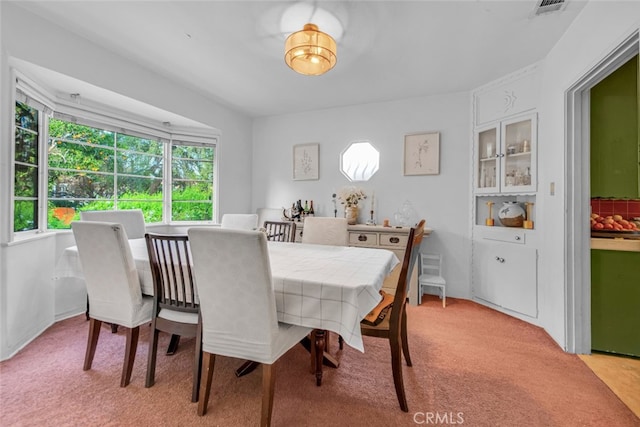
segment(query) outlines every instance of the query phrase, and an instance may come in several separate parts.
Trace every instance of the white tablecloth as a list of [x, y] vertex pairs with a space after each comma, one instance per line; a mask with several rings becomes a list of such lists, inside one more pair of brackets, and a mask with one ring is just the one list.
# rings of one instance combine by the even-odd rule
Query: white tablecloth
[[[359, 350], [364, 351], [359, 321], [380, 301], [380, 292], [385, 278], [399, 262], [395, 254], [389, 250], [364, 248], [315, 245], [295, 243], [269, 242], [269, 250], [278, 318], [280, 322], [333, 331], [341, 335], [347, 344]], [[142, 293], [153, 295], [153, 283], [144, 239], [131, 239], [130, 244], [133, 257], [140, 277]], [[76, 246], [65, 249], [56, 267], [55, 278], [70, 277], [83, 278], [78, 252]]]

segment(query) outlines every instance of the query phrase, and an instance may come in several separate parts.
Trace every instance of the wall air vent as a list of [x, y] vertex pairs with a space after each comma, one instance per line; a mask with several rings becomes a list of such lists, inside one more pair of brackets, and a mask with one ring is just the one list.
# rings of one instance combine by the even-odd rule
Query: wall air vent
[[534, 15], [541, 15], [546, 13], [559, 11], [563, 10], [566, 6], [567, 0], [538, 0], [535, 8], [533, 12]]

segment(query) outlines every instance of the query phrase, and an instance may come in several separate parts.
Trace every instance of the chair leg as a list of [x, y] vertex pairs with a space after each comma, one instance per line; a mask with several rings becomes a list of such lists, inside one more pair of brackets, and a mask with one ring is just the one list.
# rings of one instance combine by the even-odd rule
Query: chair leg
[[273, 364], [263, 364], [262, 383], [263, 387], [262, 398], [261, 421], [260, 423], [261, 427], [267, 427], [271, 425], [275, 379], [275, 363]]
[[340, 334], [339, 337], [339, 349], [342, 350], [344, 346], [344, 340], [342, 336]]
[[131, 376], [137, 348], [137, 344], [139, 335], [139, 326], [134, 328], [127, 328], [126, 335], [126, 343], [125, 356], [120, 386], [125, 387], [129, 384]]
[[446, 306], [446, 300], [445, 287], [442, 287], [442, 303], [444, 309]]
[[398, 400], [402, 411], [408, 412], [408, 407], [404, 390], [402, 370], [401, 357], [401, 344], [398, 340], [398, 338], [392, 336], [389, 341], [390, 341], [392, 365], [392, 370], [395, 388]]
[[193, 374], [192, 397], [191, 402], [197, 402], [199, 397], [200, 378], [202, 367], [202, 332], [201, 323], [199, 323], [197, 329], [196, 335], [195, 352]]
[[91, 369], [92, 363], [95, 353], [100, 332], [102, 322], [93, 318], [90, 318], [89, 332], [87, 346], [85, 354], [85, 358], [83, 368], [84, 371]]
[[215, 355], [205, 351], [203, 351], [202, 369], [200, 383], [200, 388], [197, 413], [200, 417], [206, 414], [210, 392], [214, 368], [215, 362]]
[[152, 324], [152, 328], [150, 336], [148, 355], [147, 370], [146, 376], [145, 387], [148, 388], [154, 385], [155, 381], [155, 373], [157, 352], [159, 332], [159, 330], [155, 328], [155, 318]]
[[408, 340], [407, 325], [407, 321], [406, 308], [401, 316], [401, 331], [402, 351], [404, 355], [407, 365], [411, 367], [412, 363], [409, 351]]

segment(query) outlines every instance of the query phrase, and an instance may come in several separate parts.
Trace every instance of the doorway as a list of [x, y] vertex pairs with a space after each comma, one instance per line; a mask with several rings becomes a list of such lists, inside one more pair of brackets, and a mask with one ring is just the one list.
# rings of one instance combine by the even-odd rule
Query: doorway
[[566, 160], [566, 181], [565, 204], [567, 211], [565, 218], [565, 258], [566, 316], [565, 321], [567, 352], [587, 354], [591, 353], [591, 294], [590, 229], [588, 221], [578, 221], [573, 219], [588, 218], [590, 213], [590, 112], [590, 89], [618, 68], [639, 53], [639, 33], [635, 31], [605, 58], [570, 88], [566, 92], [566, 110], [567, 136], [565, 144]]

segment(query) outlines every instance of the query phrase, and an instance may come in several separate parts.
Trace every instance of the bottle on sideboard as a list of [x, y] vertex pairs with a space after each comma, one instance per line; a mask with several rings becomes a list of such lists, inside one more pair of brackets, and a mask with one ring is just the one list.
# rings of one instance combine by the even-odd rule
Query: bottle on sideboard
[[313, 199], [312, 201], [311, 199], [310, 204], [308, 215], [310, 216], [314, 216], [315, 214], [313, 204]]

